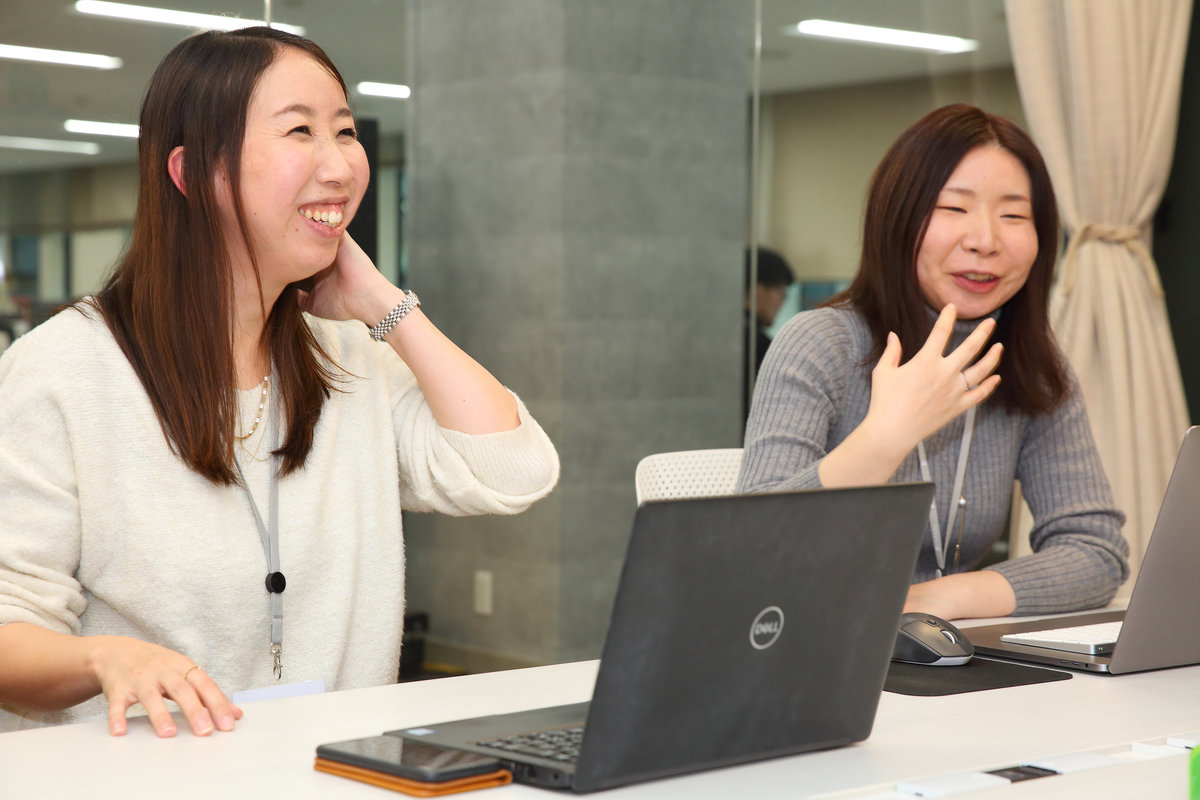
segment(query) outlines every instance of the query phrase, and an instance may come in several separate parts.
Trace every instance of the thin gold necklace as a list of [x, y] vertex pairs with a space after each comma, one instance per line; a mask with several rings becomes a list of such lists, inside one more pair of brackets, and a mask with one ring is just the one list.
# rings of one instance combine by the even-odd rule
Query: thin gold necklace
[[261, 421], [267, 400], [269, 385], [269, 374], [263, 380], [260, 401], [258, 408], [258, 412], [252, 427], [248, 433], [242, 436], [235, 436], [239, 441], [243, 441], [254, 435]]

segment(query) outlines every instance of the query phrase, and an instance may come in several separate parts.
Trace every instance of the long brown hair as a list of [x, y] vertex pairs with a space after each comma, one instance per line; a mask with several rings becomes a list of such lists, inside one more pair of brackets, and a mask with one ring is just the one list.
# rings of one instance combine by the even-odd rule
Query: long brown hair
[[1039, 248], [1025, 285], [1002, 307], [993, 339], [1006, 347], [998, 371], [1002, 379], [997, 394], [1007, 409], [1037, 415], [1051, 411], [1066, 398], [1070, 385], [1049, 323], [1049, 300], [1059, 242], [1057, 206], [1050, 177], [1043, 160], [1031, 138], [1014, 123], [963, 103], [933, 110], [902, 133], [878, 165], [870, 184], [865, 213], [862, 254], [858, 273], [848, 289], [828, 304], [853, 307], [866, 318], [875, 344], [866, 362], [873, 364], [881, 357], [889, 330], [899, 336], [905, 361], [918, 352], [933, 328], [917, 278], [916, 259], [939, 194], [962, 159], [975, 147], [995, 145], [1009, 152], [1022, 163], [1030, 179], [1033, 220]]
[[[94, 302], [142, 382], [172, 449], [188, 466], [219, 486], [237, 483], [233, 451], [237, 415], [236, 372], [233, 349], [234, 284], [228, 243], [219, 223], [219, 203], [214, 185], [220, 172], [227, 176], [243, 241], [251, 243], [240, 195], [240, 161], [249, 103], [260, 78], [286, 47], [308, 53], [337, 80], [345, 94], [345, 83], [327, 55], [311, 40], [262, 26], [230, 32], [206, 32], [185, 39], [170, 52], [155, 71], [141, 108], [139, 150], [140, 184], [131, 245]], [[301, 469], [312, 446], [315, 426], [336, 379], [335, 366], [315, 338], [298, 305], [297, 285], [287, 286], [268, 314], [263, 333], [277, 377], [275, 396], [286, 424], [281, 454], [283, 475]], [[182, 145], [187, 196], [176, 188], [167, 171], [168, 156]], [[251, 262], [261, 289], [261, 275], [251, 247]]]

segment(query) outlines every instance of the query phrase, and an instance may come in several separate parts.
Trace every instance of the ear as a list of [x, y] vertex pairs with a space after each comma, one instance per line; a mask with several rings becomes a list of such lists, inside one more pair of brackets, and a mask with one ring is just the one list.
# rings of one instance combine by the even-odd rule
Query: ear
[[185, 186], [183, 173], [184, 165], [184, 146], [178, 146], [170, 152], [167, 164], [168, 172], [173, 182], [182, 194], [186, 197], [187, 193]]

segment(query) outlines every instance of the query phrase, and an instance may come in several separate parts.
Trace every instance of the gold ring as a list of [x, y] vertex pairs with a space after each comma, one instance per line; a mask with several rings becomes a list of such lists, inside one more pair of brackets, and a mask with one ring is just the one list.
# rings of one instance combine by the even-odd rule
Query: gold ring
[[199, 669], [204, 670], [198, 665], [193, 665], [187, 670], [183, 673], [183, 677], [186, 682], [187, 678], [191, 671]]

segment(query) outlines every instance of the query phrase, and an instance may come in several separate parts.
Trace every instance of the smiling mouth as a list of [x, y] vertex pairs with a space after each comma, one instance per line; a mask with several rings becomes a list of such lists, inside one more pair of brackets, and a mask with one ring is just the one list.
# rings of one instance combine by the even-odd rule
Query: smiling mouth
[[973, 282], [980, 283], [990, 283], [999, 279], [995, 276], [983, 273], [965, 272], [967, 273], [959, 273], [957, 277], [960, 277]]
[[300, 208], [300, 213], [307, 219], [330, 228], [337, 228], [344, 219], [344, 204], [312, 204]]

